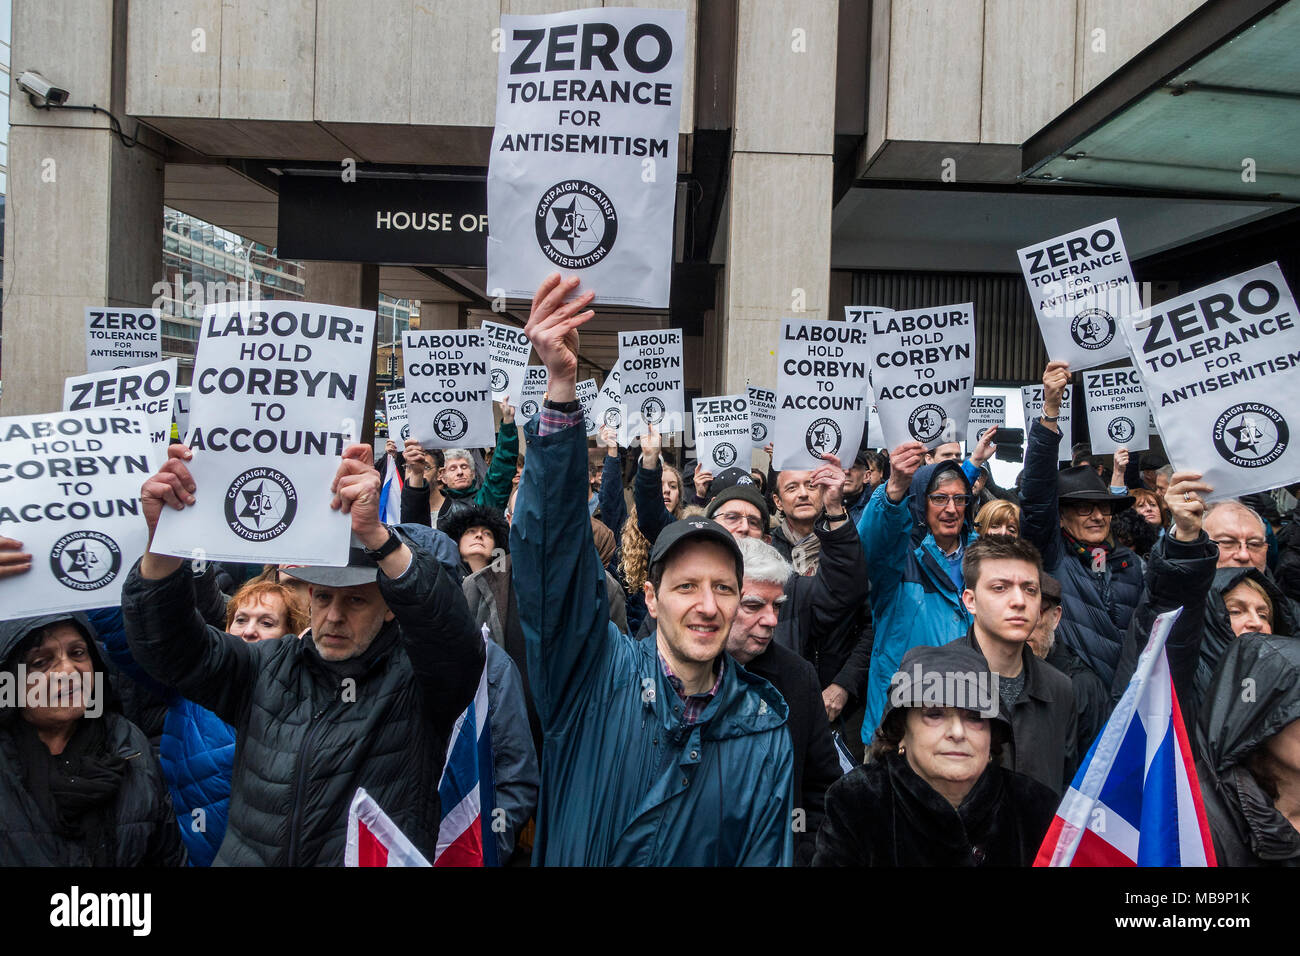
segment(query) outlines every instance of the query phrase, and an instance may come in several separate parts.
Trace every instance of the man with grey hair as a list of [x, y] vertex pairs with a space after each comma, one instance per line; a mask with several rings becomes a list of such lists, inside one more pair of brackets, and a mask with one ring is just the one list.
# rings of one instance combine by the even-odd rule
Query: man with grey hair
[[454, 512], [469, 509], [475, 505], [486, 506], [504, 512], [511, 496], [519, 451], [518, 435], [513, 406], [502, 402], [502, 419], [491, 464], [484, 480], [478, 481], [472, 453], [464, 449], [448, 449], [442, 453], [443, 465], [439, 470], [429, 454], [415, 439], [406, 439], [404, 454], [406, 476], [401, 495], [401, 520], [403, 524], [424, 524], [437, 528], [448, 521]]
[[786, 700], [789, 710], [787, 726], [793, 744], [794, 798], [794, 858], [796, 865], [808, 865], [815, 849], [815, 835], [823, 817], [826, 790], [843, 773], [832, 738], [816, 671], [806, 659], [773, 640], [782, 606], [787, 602], [786, 584], [794, 575], [793, 568], [774, 547], [756, 538], [746, 537], [737, 539], [744, 565], [741, 599], [726, 642], [726, 651], [752, 674], [767, 680]]
[[1255, 510], [1234, 498], [1210, 503], [1204, 511], [1203, 529], [1218, 548], [1219, 553], [1217, 567], [1253, 567], [1267, 574], [1267, 555], [1268, 551], [1267, 530], [1264, 520]]

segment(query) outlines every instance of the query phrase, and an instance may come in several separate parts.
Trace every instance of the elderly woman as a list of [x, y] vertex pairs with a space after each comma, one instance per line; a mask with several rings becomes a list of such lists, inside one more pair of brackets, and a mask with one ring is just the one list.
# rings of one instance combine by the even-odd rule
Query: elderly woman
[[888, 707], [869, 751], [869, 761], [838, 780], [827, 793], [824, 820], [818, 834], [813, 866], [1027, 866], [1032, 863], [1059, 803], [1054, 793], [1043, 784], [997, 765], [1002, 745], [1011, 739], [1011, 726], [1003, 716], [983, 716], [999, 707], [998, 694], [983, 657], [968, 647], [952, 644], [938, 647], [916, 647], [907, 652], [891, 685]]
[[185, 863], [185, 853], [161, 773], [144, 734], [119, 713], [89, 621], [81, 614], [61, 614], [0, 622], [0, 669], [19, 693], [18, 706], [0, 706], [0, 865], [43, 866], [179, 866]]
[[465, 575], [483, 570], [497, 558], [507, 553], [509, 548], [509, 527], [502, 512], [494, 508], [474, 504], [456, 511], [439, 527], [457, 544]]
[[994, 500], [981, 507], [975, 519], [975, 528], [980, 537], [997, 534], [1018, 537], [1020, 526], [1020, 509], [1014, 503], [1003, 500]]

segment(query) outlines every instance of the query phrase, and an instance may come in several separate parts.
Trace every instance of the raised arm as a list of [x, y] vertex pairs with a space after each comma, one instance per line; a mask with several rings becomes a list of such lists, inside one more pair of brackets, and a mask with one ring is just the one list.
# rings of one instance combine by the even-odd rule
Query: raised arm
[[662, 529], [674, 520], [671, 514], [663, 504], [661, 445], [661, 437], [652, 424], [647, 426], [650, 432], [642, 438], [642, 450], [633, 486], [633, 494], [637, 512], [637, 525], [642, 535], [653, 545]]
[[626, 503], [623, 491], [622, 461], [617, 442], [617, 432], [611, 427], [607, 425], [601, 427], [598, 440], [608, 449], [603, 462], [601, 487], [599, 492], [600, 520], [620, 539], [623, 525], [627, 515]]
[[401, 490], [400, 515], [402, 524], [413, 524], [432, 525], [429, 482], [435, 480], [434, 469], [426, 451], [413, 439], [406, 439], [403, 453], [406, 465], [406, 479]]
[[515, 423], [515, 408], [507, 402], [502, 402], [503, 416], [491, 464], [480, 491], [477, 496], [479, 503], [504, 511], [508, 504], [517, 467], [519, 444], [518, 428]]
[[1057, 496], [1058, 450], [1062, 435], [1056, 422], [1046, 420], [1059, 416], [1061, 399], [1069, 378], [1069, 368], [1065, 362], [1050, 362], [1044, 373], [1044, 397], [1043, 418], [1034, 421], [1029, 428], [1021, 493], [1021, 536], [1036, 546], [1042, 554], [1045, 567], [1054, 567], [1061, 559], [1062, 547], [1059, 531], [1059, 506]]
[[901, 580], [907, 552], [911, 549], [911, 532], [913, 517], [908, 499], [912, 478], [924, 459], [924, 446], [916, 442], [907, 442], [896, 447], [891, 454], [891, 474], [887, 483], [876, 489], [863, 511], [857, 529], [864, 553], [874, 602], [889, 600]]

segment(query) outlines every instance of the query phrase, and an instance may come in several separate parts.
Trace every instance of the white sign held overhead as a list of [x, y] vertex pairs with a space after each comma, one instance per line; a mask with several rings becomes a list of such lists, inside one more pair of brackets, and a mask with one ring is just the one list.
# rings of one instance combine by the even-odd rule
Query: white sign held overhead
[[156, 471], [166, 460], [174, 411], [174, 395], [178, 361], [174, 358], [151, 365], [88, 374], [65, 379], [63, 410], [73, 412], [135, 411], [139, 413], [149, 433], [153, 448], [152, 463]]
[[1292, 430], [1300, 420], [1300, 338], [1296, 302], [1276, 261], [1164, 302], [1124, 324], [1167, 453], [1176, 471], [1197, 471], [1215, 491], [1207, 497], [1220, 499], [1269, 490], [1300, 480], [1300, 453]]
[[594, 416], [594, 408], [599, 389], [594, 379], [588, 379], [576, 383], [576, 397], [579, 402], [584, 415], [585, 428], [587, 437], [594, 437], [598, 432], [599, 426]]
[[752, 452], [749, 402], [745, 395], [693, 399], [693, 419], [696, 454], [699, 467], [716, 475], [727, 468], [736, 467], [748, 470]]
[[189, 419], [192, 388], [188, 386], [175, 388], [174, 399], [175, 408], [174, 418], [177, 428], [177, 435], [183, 443], [187, 437]]
[[547, 387], [548, 373], [545, 366], [528, 366], [526, 370], [520, 396], [519, 406], [516, 421], [522, 424], [537, 415], [540, 411]]
[[777, 397], [774, 391], [748, 384], [746, 395], [749, 405], [752, 448], [761, 450], [773, 439], [776, 417], [776, 407]]
[[161, 360], [161, 338], [162, 322], [159, 313], [145, 309], [120, 309], [105, 307], [85, 309], [87, 372], [96, 372], [156, 363]]
[[491, 399], [488, 348], [484, 333], [480, 330], [442, 331], [408, 331], [403, 332], [403, 362], [405, 370], [408, 413], [412, 435], [425, 449], [479, 448], [493, 446], [495, 439], [495, 426]]
[[388, 427], [388, 436], [402, 449], [405, 441], [411, 437], [406, 398], [406, 389], [387, 389], [384, 394], [385, 402], [385, 410]]
[[892, 310], [879, 307], [869, 306], [845, 306], [845, 320], [850, 322], [859, 323], [865, 323], [870, 316], [885, 314]]
[[1083, 377], [1092, 452], [1101, 455], [1112, 454], [1121, 446], [1131, 453], [1149, 449], [1149, 433], [1147, 427], [1147, 405], [1146, 394], [1139, 375], [1133, 367], [1084, 372]]
[[360, 436], [376, 312], [322, 304], [271, 300], [213, 304], [205, 309], [194, 369], [191, 418], [187, 441], [194, 455], [188, 464], [197, 485], [197, 503], [179, 511], [165, 509], [155, 536], [154, 551], [182, 557], [241, 562], [340, 565], [347, 562], [349, 535], [348, 517], [330, 508], [330, 487], [344, 450]]
[[[1073, 386], [1066, 386], [1061, 400], [1057, 426], [1062, 436], [1058, 451], [1058, 461], [1070, 461], [1073, 457], [1072, 448], [1073, 444], [1072, 419], [1072, 394]], [[1042, 417], [1044, 402], [1044, 389], [1042, 384], [1022, 386], [1021, 391], [1026, 437], [1032, 427], [1032, 423]]]
[[1119, 329], [1119, 320], [1141, 307], [1137, 290], [1117, 219], [1111, 219], [1018, 250], [1018, 256], [1050, 360], [1067, 361], [1074, 372], [1126, 358], [1129, 350]]
[[1006, 400], [1004, 396], [974, 395], [971, 399], [969, 416], [966, 435], [967, 453], [973, 452], [981, 434], [991, 427], [1000, 427], [1006, 424]]
[[620, 374], [629, 435], [637, 437], [648, 433], [647, 425], [652, 425], [662, 434], [681, 433], [684, 428], [685, 405], [683, 379], [683, 335], [679, 328], [636, 332], [619, 332]]
[[917, 441], [931, 449], [942, 443], [959, 442], [965, 437], [975, 375], [975, 332], [972, 302], [912, 311], [899, 311], [868, 317], [872, 380], [885, 446], [891, 449], [905, 442]]
[[542, 279], [554, 270], [581, 275], [582, 291], [595, 290], [598, 302], [665, 309], [669, 305], [679, 128], [686, 49], [685, 11], [602, 7], [539, 16], [502, 16], [495, 129], [489, 159], [487, 268], [489, 294], [530, 299]]
[[607, 426], [614, 429], [618, 437], [618, 442], [622, 447], [627, 445], [627, 422], [622, 383], [621, 361], [617, 361], [604, 380], [592, 408], [592, 416], [596, 421], [598, 433], [601, 427]]
[[521, 328], [483, 320], [481, 327], [486, 336], [489, 352], [490, 385], [493, 401], [505, 401], [517, 405], [521, 393], [525, 369], [528, 365], [532, 344]]
[[825, 455], [836, 455], [846, 467], [851, 466], [860, 442], [866, 414], [867, 329], [856, 324], [818, 320], [787, 319], [782, 319], [778, 353], [777, 408], [772, 468], [807, 470], [821, 466]]

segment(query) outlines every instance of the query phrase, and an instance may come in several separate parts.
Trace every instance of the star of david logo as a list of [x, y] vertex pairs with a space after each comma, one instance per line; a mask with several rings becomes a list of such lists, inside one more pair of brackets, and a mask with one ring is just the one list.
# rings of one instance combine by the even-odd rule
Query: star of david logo
[[83, 574], [88, 581], [99, 561], [99, 557], [88, 549], [84, 541], [79, 548], [65, 551], [66, 555], [71, 558], [71, 563], [67, 569], [67, 574]]
[[1233, 450], [1236, 454], [1248, 449], [1251, 453], [1258, 453], [1261, 445], [1266, 439], [1265, 434], [1255, 419], [1250, 416], [1245, 416], [1239, 425], [1225, 429], [1237, 441]]
[[239, 492], [244, 498], [244, 505], [239, 514], [239, 519], [251, 519], [252, 526], [259, 530], [264, 526], [263, 521], [267, 519], [276, 520], [276, 497], [283, 497], [282, 492], [273, 486], [268, 490], [267, 482], [262, 480], [255, 487], [243, 489]]

